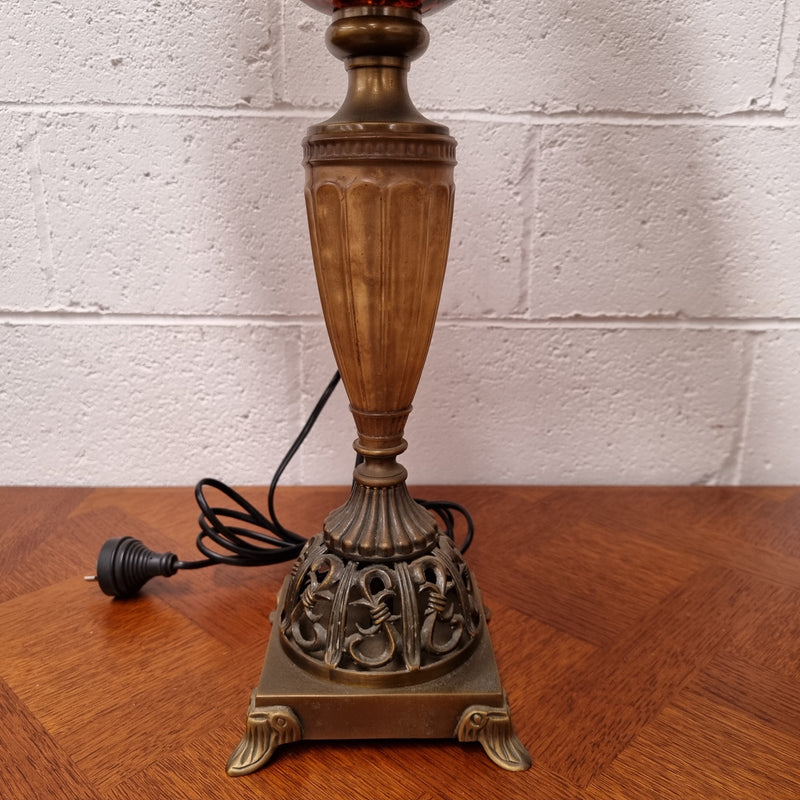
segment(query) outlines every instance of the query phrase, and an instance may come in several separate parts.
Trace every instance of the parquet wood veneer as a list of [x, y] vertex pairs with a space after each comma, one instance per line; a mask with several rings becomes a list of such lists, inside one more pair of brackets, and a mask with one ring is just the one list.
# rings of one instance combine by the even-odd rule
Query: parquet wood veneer
[[[191, 489], [0, 489], [3, 517], [0, 536], [0, 799], [167, 800], [174, 798], [530, 798], [579, 800], [798, 800], [800, 796], [800, 488], [629, 488], [449, 487], [415, 492], [416, 496], [443, 496], [465, 504], [475, 517], [478, 534], [467, 558], [492, 612], [490, 628], [517, 733], [530, 749], [535, 764], [528, 773], [508, 773], [492, 765], [478, 745], [423, 742], [313, 742], [287, 746], [259, 773], [236, 779], [225, 776], [224, 763], [242, 734], [248, 696], [261, 667], [277, 591], [290, 565], [252, 569], [219, 567], [151, 582], [139, 599], [112, 602], [82, 576], [92, 572], [99, 548], [107, 537], [132, 534], [154, 549], [193, 558], [196, 514]], [[278, 511], [289, 526], [312, 535], [348, 491], [341, 488], [281, 488]], [[263, 490], [246, 491], [258, 504]]]

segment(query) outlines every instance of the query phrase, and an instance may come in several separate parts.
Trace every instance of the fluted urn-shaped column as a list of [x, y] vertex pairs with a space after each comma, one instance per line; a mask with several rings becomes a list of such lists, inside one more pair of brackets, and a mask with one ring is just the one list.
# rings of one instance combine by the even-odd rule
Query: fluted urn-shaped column
[[324, 520], [323, 531], [309, 540], [284, 583], [262, 673], [248, 709], [246, 733], [228, 761], [229, 775], [245, 775], [267, 764], [277, 747], [300, 739], [351, 738], [449, 738], [480, 743], [490, 759], [506, 770], [528, 769], [529, 755], [514, 733], [491, 644], [480, 594], [450, 532], [439, 530], [431, 514], [411, 498], [406, 486], [406, 471], [396, 459], [407, 448], [403, 433], [431, 341], [444, 275], [452, 221], [455, 144], [446, 127], [427, 120], [414, 107], [405, 88], [409, 64], [428, 44], [420, 14], [448, 4], [448, 0], [306, 0], [308, 4], [334, 13], [327, 35], [329, 49], [345, 63], [350, 82], [344, 104], [332, 118], [309, 129], [305, 142], [306, 200], [313, 256], [325, 322], [357, 427], [356, 451], [364, 458], [355, 469], [350, 498]]
[[346, 556], [368, 561], [405, 558], [431, 550], [436, 540], [436, 527], [429, 513], [411, 500], [405, 485], [406, 471], [395, 459], [407, 447], [402, 435], [430, 345], [445, 271], [453, 210], [455, 143], [445, 127], [428, 121], [413, 107], [405, 87], [409, 62], [427, 47], [427, 32], [417, 15], [404, 9], [363, 6], [339, 11], [328, 31], [329, 49], [344, 60], [349, 74], [349, 91], [343, 107], [331, 120], [311, 128], [304, 144], [307, 175], [306, 198], [316, 273], [327, 328], [358, 431], [355, 449], [365, 458], [355, 471], [353, 493], [348, 503], [328, 516], [323, 529], [328, 546]]
[[338, 681], [394, 685], [430, 678], [467, 656], [479, 639], [483, 610], [465, 562], [449, 536], [440, 531], [432, 515], [412, 499], [406, 486], [407, 472], [396, 459], [406, 448], [403, 433], [431, 341], [445, 272], [453, 211], [455, 144], [446, 127], [427, 120], [413, 106], [405, 86], [410, 60], [423, 52], [429, 40], [418, 11], [395, 6], [361, 5], [336, 11], [327, 35], [329, 49], [344, 61], [349, 75], [348, 93], [342, 108], [330, 119], [310, 129], [304, 143], [307, 182], [305, 193], [316, 274], [326, 325], [359, 435], [353, 446], [363, 458], [356, 468], [349, 501], [331, 513], [296, 564], [281, 599], [280, 627], [284, 649], [302, 666]]

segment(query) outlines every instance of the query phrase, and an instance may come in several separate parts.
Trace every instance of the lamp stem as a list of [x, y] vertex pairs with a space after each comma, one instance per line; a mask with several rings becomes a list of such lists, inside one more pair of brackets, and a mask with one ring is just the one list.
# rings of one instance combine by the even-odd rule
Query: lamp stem
[[491, 759], [506, 770], [528, 769], [530, 756], [514, 734], [487, 629], [485, 609], [471, 573], [449, 534], [439, 530], [433, 516], [409, 495], [405, 469], [396, 459], [407, 447], [403, 434], [431, 342], [444, 277], [453, 215], [455, 144], [446, 127], [423, 118], [408, 96], [405, 77], [411, 60], [423, 52], [429, 40], [418, 11], [392, 5], [366, 5], [337, 10], [327, 33], [328, 48], [344, 62], [350, 78], [346, 100], [332, 118], [310, 128], [304, 141], [305, 195], [313, 257], [324, 319], [358, 434], [354, 447], [364, 460], [355, 468], [350, 498], [325, 519], [322, 532], [308, 541], [284, 584], [262, 674], [248, 710], [246, 733], [227, 764], [230, 775], [248, 774], [266, 764], [277, 746], [302, 738], [455, 738], [480, 742]]
[[328, 333], [359, 434], [354, 447], [365, 459], [355, 470], [352, 497], [324, 521], [325, 540], [331, 549], [348, 557], [369, 560], [407, 558], [429, 551], [435, 545], [437, 529], [431, 515], [412, 501], [405, 486], [406, 471], [395, 458], [407, 448], [403, 433], [431, 341], [445, 272], [453, 212], [455, 144], [446, 127], [425, 119], [413, 105], [407, 92], [406, 75], [411, 59], [423, 52], [429, 39], [418, 13], [404, 9], [364, 6], [337, 12], [327, 34], [329, 49], [346, 63], [350, 85], [343, 107], [332, 118], [311, 128], [305, 141], [306, 201], [317, 280]]

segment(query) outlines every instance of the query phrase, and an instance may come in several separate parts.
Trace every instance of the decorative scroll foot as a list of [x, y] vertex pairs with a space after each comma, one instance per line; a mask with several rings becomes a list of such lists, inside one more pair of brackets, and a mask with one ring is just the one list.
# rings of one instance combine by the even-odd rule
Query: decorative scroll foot
[[528, 752], [514, 732], [507, 704], [502, 707], [496, 708], [479, 705], [470, 706], [463, 712], [456, 731], [457, 739], [462, 742], [479, 742], [491, 760], [500, 767], [510, 771], [524, 771], [530, 768], [531, 760]]
[[247, 714], [246, 733], [228, 760], [226, 770], [229, 776], [239, 776], [249, 774], [263, 767], [270, 759], [278, 746], [300, 740], [303, 736], [300, 722], [291, 708], [287, 706], [258, 707], [252, 702]]

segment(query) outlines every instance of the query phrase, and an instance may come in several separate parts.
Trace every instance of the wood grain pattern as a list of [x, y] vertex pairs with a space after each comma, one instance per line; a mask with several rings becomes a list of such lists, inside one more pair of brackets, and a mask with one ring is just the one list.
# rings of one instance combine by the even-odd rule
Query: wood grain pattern
[[[535, 763], [528, 773], [508, 773], [493, 767], [478, 746], [446, 742], [313, 742], [288, 746], [261, 772], [235, 780], [224, 775], [224, 763], [242, 733], [249, 693], [258, 678], [277, 592], [289, 565], [257, 569], [215, 568], [151, 582], [140, 599], [112, 602], [81, 577], [92, 571], [100, 545], [107, 537], [131, 533], [151, 546], [192, 557], [196, 515], [191, 489], [0, 489], [3, 517], [0, 541], [0, 799], [169, 800], [173, 798], [460, 798], [466, 797], [664, 800], [797, 800], [800, 796], [800, 489], [662, 488], [439, 487], [414, 492], [426, 497], [446, 496], [471, 508], [478, 532], [467, 559], [493, 612], [490, 628], [518, 734], [529, 747]], [[312, 534], [348, 491], [342, 488], [280, 489], [278, 509], [290, 527]], [[262, 490], [247, 491], [260, 504]]]

